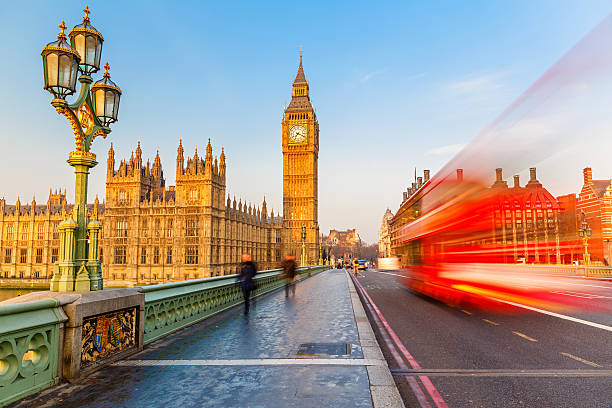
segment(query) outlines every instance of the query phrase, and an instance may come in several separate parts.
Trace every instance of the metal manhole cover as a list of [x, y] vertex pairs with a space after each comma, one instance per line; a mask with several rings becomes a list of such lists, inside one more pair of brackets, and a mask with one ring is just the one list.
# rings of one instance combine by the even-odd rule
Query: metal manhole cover
[[298, 350], [297, 355], [350, 355], [352, 350], [352, 343], [304, 343], [299, 346]]

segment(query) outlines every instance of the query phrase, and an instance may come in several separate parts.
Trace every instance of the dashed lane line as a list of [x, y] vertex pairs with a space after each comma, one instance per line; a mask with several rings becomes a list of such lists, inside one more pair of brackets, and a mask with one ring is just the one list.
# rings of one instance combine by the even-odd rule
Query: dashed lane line
[[495, 322], [488, 319], [482, 319], [483, 321], [495, 326], [499, 326], [501, 324], [499, 323]]
[[462, 312], [468, 315], [472, 315], [472, 312], [462, 309], [461, 308], [461, 312]]
[[560, 354], [566, 357], [568, 357], [575, 360], [583, 363], [593, 367], [600, 367], [602, 366], [598, 364], [584, 359], [577, 356], [573, 355], [569, 353], [561, 352]]
[[532, 342], [537, 342], [537, 339], [531, 337], [520, 332], [516, 331], [512, 331], [514, 334]]

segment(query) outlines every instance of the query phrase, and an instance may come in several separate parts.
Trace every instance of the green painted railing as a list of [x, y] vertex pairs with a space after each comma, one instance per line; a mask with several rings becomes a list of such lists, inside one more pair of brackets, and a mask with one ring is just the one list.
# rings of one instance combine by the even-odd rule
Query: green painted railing
[[[144, 345], [182, 328], [186, 327], [243, 302], [243, 295], [236, 281], [237, 275], [228, 275], [221, 277], [208, 278], [149, 286], [139, 288], [145, 295]], [[279, 269], [257, 273], [256, 278], [257, 288], [252, 296], [257, 296], [280, 287], [284, 284], [284, 280], [278, 276], [283, 272]], [[308, 267], [298, 268], [300, 281], [308, 277]], [[329, 268], [329, 266], [312, 266], [311, 276]]]
[[41, 300], [0, 306], [0, 407], [8, 404], [59, 382], [58, 368], [60, 344], [60, 326], [67, 319], [61, 307], [61, 303], [54, 299]]

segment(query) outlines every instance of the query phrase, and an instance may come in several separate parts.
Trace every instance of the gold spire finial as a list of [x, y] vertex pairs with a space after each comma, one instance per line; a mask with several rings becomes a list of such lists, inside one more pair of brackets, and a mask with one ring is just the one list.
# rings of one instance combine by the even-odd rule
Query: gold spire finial
[[84, 22], [88, 22], [90, 21], [89, 17], [90, 11], [87, 5], [86, 6], [82, 11], [86, 14], [85, 15], [83, 19]]
[[60, 24], [58, 26], [60, 29], [61, 30], [59, 34], [58, 35], [58, 39], [66, 39], [66, 34], [65, 36], [64, 32], [67, 28], [64, 21], [62, 20]]
[[108, 62], [107, 61], [104, 67], [105, 69], [104, 77], [109, 78], [110, 78], [109, 69], [110, 71], [110, 66]]
[[302, 58], [303, 50], [303, 48], [301, 44], [300, 46], [300, 59]]

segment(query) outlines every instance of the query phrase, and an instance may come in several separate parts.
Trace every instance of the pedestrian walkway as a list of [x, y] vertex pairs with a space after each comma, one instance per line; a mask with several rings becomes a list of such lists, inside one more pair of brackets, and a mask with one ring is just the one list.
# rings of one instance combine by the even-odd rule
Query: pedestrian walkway
[[249, 315], [243, 315], [241, 306], [148, 345], [144, 351], [97, 372], [75, 384], [67, 384], [44, 391], [24, 400], [16, 406], [109, 407], [338, 407], [360, 407], [403, 406], [352, 283], [344, 270], [329, 270], [298, 283], [295, 297], [286, 298], [282, 289], [257, 299]]

